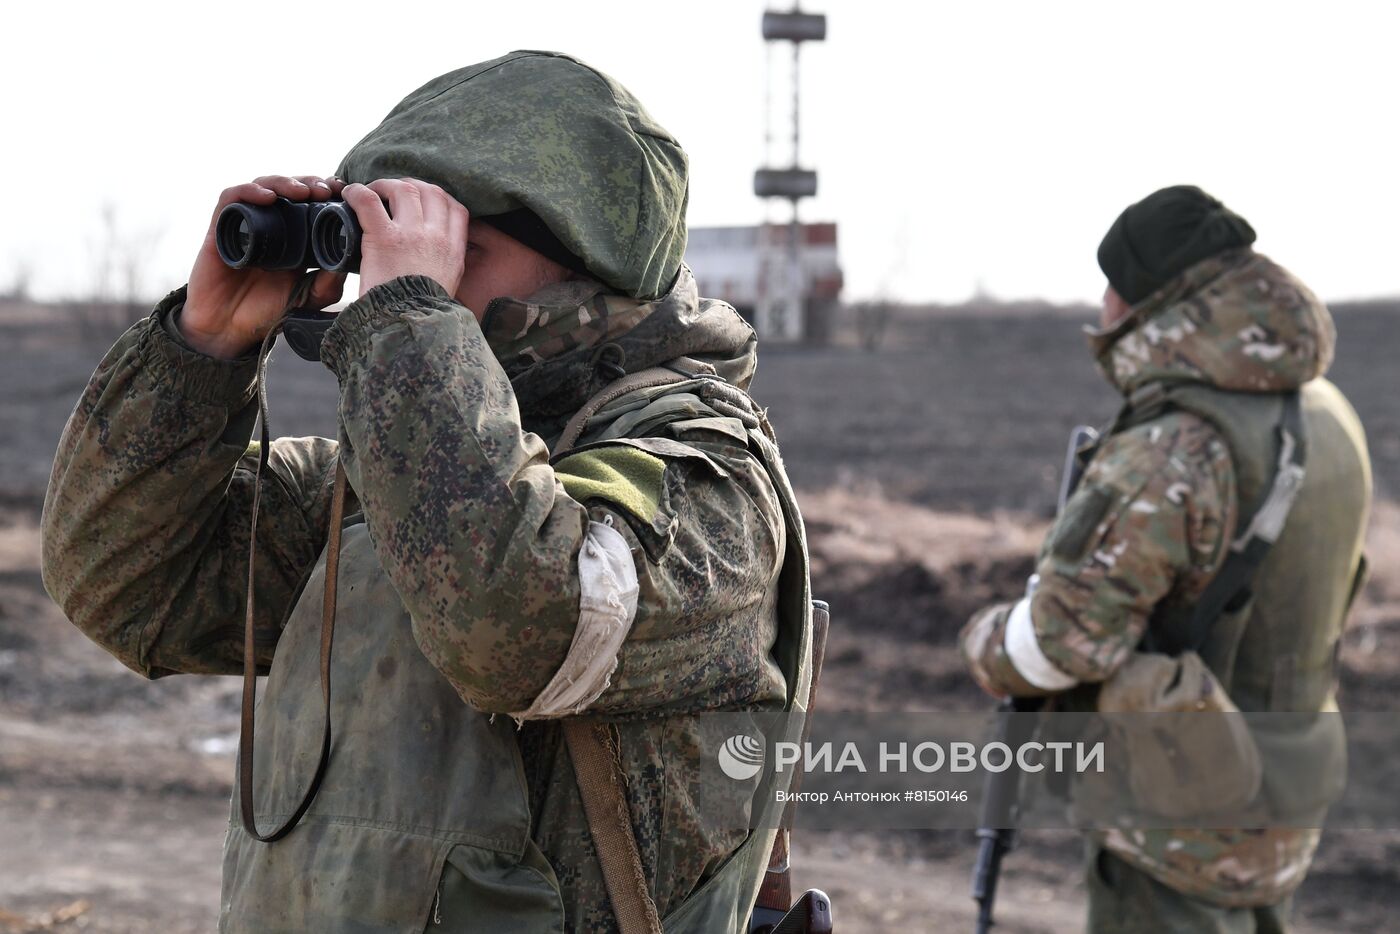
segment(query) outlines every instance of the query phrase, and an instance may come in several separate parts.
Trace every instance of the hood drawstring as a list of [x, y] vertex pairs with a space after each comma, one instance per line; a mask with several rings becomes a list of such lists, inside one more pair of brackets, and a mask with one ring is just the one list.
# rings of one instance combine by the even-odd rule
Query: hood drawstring
[[625, 368], [625, 351], [619, 344], [612, 342], [601, 344], [593, 355], [592, 362], [596, 371], [608, 381], [620, 379], [628, 374]]

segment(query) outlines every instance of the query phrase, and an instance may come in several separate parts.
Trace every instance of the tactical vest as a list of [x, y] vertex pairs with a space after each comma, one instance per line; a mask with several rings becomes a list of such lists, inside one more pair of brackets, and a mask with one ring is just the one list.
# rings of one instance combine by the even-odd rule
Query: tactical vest
[[[1249, 582], [1249, 599], [1229, 607], [1213, 621], [1197, 651], [1242, 712], [1335, 712], [1336, 654], [1347, 610], [1363, 573], [1362, 546], [1371, 485], [1364, 433], [1355, 412], [1336, 387], [1324, 379], [1314, 379], [1299, 390], [1302, 423], [1307, 443], [1306, 472], [1281, 532]], [[1236, 477], [1240, 535], [1267, 498], [1278, 469], [1285, 395], [1228, 392], [1195, 383], [1156, 384], [1134, 395], [1115, 426], [1117, 431], [1144, 424], [1174, 409], [1202, 417], [1215, 428], [1229, 449]], [[1304, 814], [1327, 806], [1344, 784], [1345, 744], [1340, 717], [1272, 718], [1254, 729], [1264, 768], [1264, 793], [1286, 812]], [[1191, 601], [1170, 600], [1159, 606], [1149, 625], [1149, 642], [1184, 644], [1195, 607]]]
[[[467, 705], [418, 650], [410, 619], [375, 555], [365, 525], [351, 519], [342, 535], [339, 620], [335, 632], [334, 744], [321, 789], [297, 829], [274, 844], [256, 842], [238, 821], [238, 788], [225, 847], [221, 932], [327, 932], [365, 934], [432, 931], [563, 932], [564, 912], [558, 879], [531, 837], [530, 800], [511, 718], [486, 716]], [[787, 680], [786, 711], [801, 710], [810, 683], [811, 615], [808, 557], [802, 522], [776, 446], [765, 433], [762, 413], [744, 393], [710, 375], [627, 394], [602, 410], [583, 435], [584, 446], [615, 441], [646, 447], [660, 427], [705, 419], [743, 436], [775, 486], [786, 519], [787, 547], [779, 583], [776, 659]], [[281, 637], [259, 709], [255, 781], [259, 827], [281, 823], [297, 805], [317, 765], [322, 726], [322, 705], [318, 675], [324, 553], [307, 582]], [[776, 831], [755, 830], [709, 879], [663, 921], [666, 934], [744, 932], [763, 875]], [[752, 827], [776, 827], [775, 790], [762, 783], [756, 796]], [[659, 443], [674, 455], [678, 440]]]

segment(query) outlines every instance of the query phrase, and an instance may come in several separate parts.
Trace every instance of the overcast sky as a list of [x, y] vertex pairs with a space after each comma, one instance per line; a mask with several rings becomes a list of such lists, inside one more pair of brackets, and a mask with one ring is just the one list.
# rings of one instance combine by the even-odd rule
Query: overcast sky
[[[1004, 298], [1096, 299], [1104, 287], [1093, 257], [1099, 238], [1121, 207], [1166, 184], [1198, 183], [1246, 216], [1260, 233], [1258, 245], [1332, 299], [1400, 294], [1400, 61], [1394, 50], [1399, 18], [1386, 3], [1182, 2], [902, 2], [811, 0], [808, 9], [829, 14], [829, 40], [804, 50], [803, 163], [820, 172], [820, 196], [804, 205], [805, 218], [837, 221], [849, 298], [958, 301], [980, 288]], [[0, 289], [26, 266], [41, 296], [80, 294], [92, 288], [106, 203], [127, 243], [141, 246], [149, 293], [182, 283], [220, 189], [266, 172], [325, 172], [406, 93], [439, 73], [518, 48], [558, 49], [576, 54], [627, 84], [691, 154], [691, 225], [754, 223], [765, 209], [750, 193], [752, 171], [762, 159], [765, 55], [756, 0], [433, 3], [385, 2], [64, 3], [53, 1], [9, 8], [0, 71], [5, 126], [0, 162], [7, 188], [0, 232]]]

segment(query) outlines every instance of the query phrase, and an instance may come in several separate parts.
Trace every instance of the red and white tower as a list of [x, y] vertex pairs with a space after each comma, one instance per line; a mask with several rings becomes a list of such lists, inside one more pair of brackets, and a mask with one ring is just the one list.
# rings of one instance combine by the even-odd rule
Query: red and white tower
[[[826, 15], [802, 12], [795, 4], [791, 12], [767, 11], [762, 18], [762, 34], [767, 44], [767, 87], [765, 123], [765, 165], [754, 173], [754, 194], [769, 201], [769, 215], [759, 237], [759, 291], [754, 323], [760, 337], [781, 340], [797, 340], [805, 337], [805, 282], [799, 200], [817, 193], [817, 171], [800, 167], [800, 53], [803, 43], [826, 39]], [[774, 162], [774, 99], [776, 50], [782, 42], [791, 43], [790, 109], [791, 151], [785, 167]], [[774, 206], [783, 200], [790, 203], [790, 215], [785, 230], [772, 216]]]

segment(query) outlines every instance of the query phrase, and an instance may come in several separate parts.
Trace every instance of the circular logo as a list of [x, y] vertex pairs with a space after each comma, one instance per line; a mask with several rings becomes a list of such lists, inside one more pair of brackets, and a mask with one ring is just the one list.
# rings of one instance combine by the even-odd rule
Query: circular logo
[[741, 734], [730, 737], [722, 746], [718, 754], [718, 761], [723, 772], [732, 779], [743, 782], [756, 776], [764, 764], [764, 748], [760, 741], [750, 736]]

